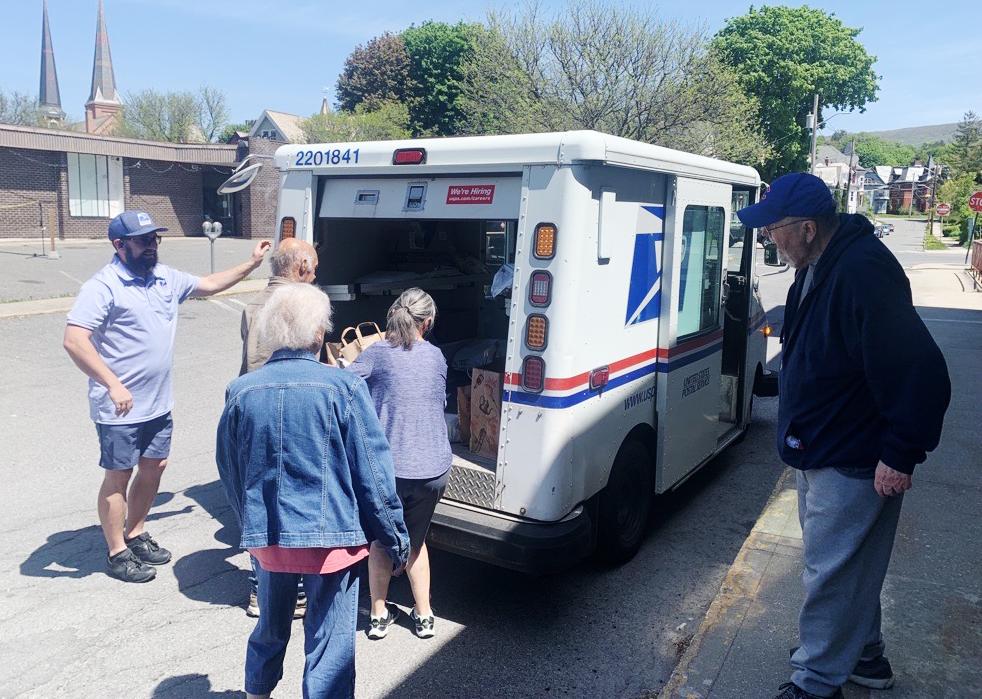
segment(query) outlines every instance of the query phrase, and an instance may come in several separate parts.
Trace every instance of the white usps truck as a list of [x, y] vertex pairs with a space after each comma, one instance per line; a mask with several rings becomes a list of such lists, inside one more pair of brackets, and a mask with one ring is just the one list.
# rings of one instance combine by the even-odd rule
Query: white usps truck
[[753, 390], [772, 383], [764, 371], [767, 327], [754, 280], [754, 236], [737, 219], [734, 211], [757, 200], [761, 179], [752, 168], [588, 131], [563, 133], [284, 146], [274, 154], [281, 181], [277, 214], [278, 238], [294, 236], [317, 245], [321, 259], [317, 281], [333, 300], [336, 330], [365, 321], [383, 322], [394, 296], [413, 285], [429, 291], [437, 302], [438, 318], [431, 341], [443, 348], [450, 367], [447, 413], [457, 415], [456, 385], [467, 385], [474, 369], [491, 369], [501, 375], [500, 424], [493, 454], [472, 453], [469, 444], [454, 444], [454, 462], [446, 493], [435, 514], [429, 540], [437, 547], [518, 570], [546, 572], [593, 553], [612, 563], [629, 559], [641, 544], [654, 497], [676, 487], [744, 433], [750, 422]]

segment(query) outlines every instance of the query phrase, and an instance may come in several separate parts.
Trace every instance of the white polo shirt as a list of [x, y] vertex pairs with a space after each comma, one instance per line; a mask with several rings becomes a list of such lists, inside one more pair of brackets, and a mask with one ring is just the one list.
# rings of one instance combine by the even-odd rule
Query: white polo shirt
[[170, 412], [173, 407], [171, 372], [179, 304], [185, 301], [198, 286], [200, 278], [158, 263], [146, 278], [136, 277], [115, 254], [113, 259], [83, 285], [66, 323], [91, 330], [93, 343], [102, 359], [133, 396], [133, 408], [126, 416], [118, 416], [106, 388], [94, 380], [89, 380], [90, 416], [94, 422], [104, 424], [123, 424], [145, 422]]

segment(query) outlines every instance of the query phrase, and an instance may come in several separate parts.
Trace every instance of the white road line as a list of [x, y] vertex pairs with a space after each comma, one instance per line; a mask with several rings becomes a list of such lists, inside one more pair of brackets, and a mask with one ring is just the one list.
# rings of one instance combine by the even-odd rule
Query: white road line
[[236, 299], [232, 298], [229, 298], [225, 300], [227, 301], [227, 302], [235, 304], [245, 309], [246, 305], [246, 304]]
[[84, 282], [62, 270], [59, 270], [59, 272], [71, 280], [75, 282], [80, 285], [80, 286], [84, 284]]
[[211, 298], [206, 300], [210, 301], [209, 302], [221, 307], [222, 308], [231, 313], [238, 315], [239, 311], [235, 309], [216, 299]]
[[929, 318], [923, 318], [922, 320], [925, 322], [942, 322], [953, 323], [976, 324], [982, 324], [982, 320], [975, 320], [953, 319]]

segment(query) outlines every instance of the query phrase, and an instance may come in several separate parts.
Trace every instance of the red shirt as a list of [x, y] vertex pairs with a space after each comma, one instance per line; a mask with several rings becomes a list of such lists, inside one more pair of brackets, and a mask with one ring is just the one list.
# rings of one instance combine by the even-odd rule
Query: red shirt
[[333, 548], [286, 548], [274, 545], [265, 547], [247, 549], [257, 560], [264, 571], [276, 573], [327, 574], [342, 571], [369, 556], [369, 545]]

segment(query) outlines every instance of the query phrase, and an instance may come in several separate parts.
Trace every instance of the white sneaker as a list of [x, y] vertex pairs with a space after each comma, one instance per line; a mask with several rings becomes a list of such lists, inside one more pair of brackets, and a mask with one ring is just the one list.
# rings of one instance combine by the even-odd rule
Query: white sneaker
[[434, 616], [420, 617], [417, 613], [415, 607], [411, 611], [411, 618], [414, 623], [416, 635], [420, 638], [431, 638], [435, 635], [434, 626]]
[[379, 617], [372, 615], [370, 618], [370, 626], [367, 632], [368, 638], [375, 640], [379, 640], [385, 638], [390, 628], [394, 623], [400, 613], [398, 608], [387, 603], [386, 606], [386, 617]]

